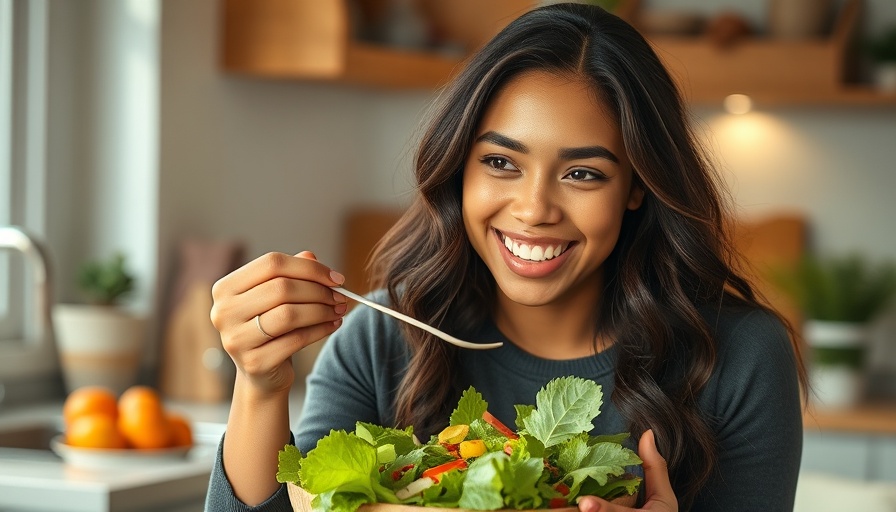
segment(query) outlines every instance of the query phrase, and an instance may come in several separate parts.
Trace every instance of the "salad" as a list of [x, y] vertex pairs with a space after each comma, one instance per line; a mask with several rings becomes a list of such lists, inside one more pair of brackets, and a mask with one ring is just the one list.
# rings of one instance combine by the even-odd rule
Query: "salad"
[[412, 428], [398, 429], [358, 422], [353, 433], [334, 429], [304, 456], [296, 446], [288, 445], [279, 453], [278, 482], [297, 485], [314, 496], [312, 507], [317, 511], [353, 512], [366, 503], [386, 503], [480, 510], [558, 508], [574, 503], [577, 496], [594, 495], [608, 500], [636, 494], [642, 479], [625, 471], [627, 467], [640, 465], [642, 461], [633, 451], [620, 445], [629, 434], [591, 436], [593, 418], [598, 416], [602, 402], [602, 388], [592, 381], [575, 377], [561, 377], [551, 381], [536, 394], [536, 405], [515, 405], [517, 432], [509, 428], [488, 412], [488, 404], [472, 386], [464, 392], [450, 417], [449, 426], [424, 444], [417, 441]]

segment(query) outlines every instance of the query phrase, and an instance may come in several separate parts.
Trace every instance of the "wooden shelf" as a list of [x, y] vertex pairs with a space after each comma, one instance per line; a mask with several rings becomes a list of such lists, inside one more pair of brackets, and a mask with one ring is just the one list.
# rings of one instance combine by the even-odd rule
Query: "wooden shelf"
[[[435, 88], [444, 84], [459, 70], [465, 56], [449, 57], [434, 51], [397, 49], [353, 39], [347, 0], [222, 0], [221, 67], [227, 72], [261, 77], [332, 81], [387, 88]], [[452, 0], [451, 4], [434, 1], [427, 6], [430, 16], [442, 16], [439, 22], [443, 29], [455, 30], [458, 40], [473, 44], [486, 40], [511, 20], [534, 6], [536, 0], [494, 0], [481, 4], [476, 0]]]
[[862, 404], [846, 409], [822, 409], [808, 408], [804, 413], [803, 418], [804, 430], [811, 431], [889, 435], [896, 435], [896, 402], [874, 402]]
[[[451, 58], [434, 51], [410, 51], [362, 42], [353, 38], [347, 0], [222, 0], [221, 68], [230, 73], [277, 79], [321, 80], [392, 89], [431, 89], [443, 85], [461, 68], [464, 56]], [[896, 106], [896, 94], [880, 94], [866, 86], [850, 85], [855, 40], [862, 0], [848, 0], [838, 16], [830, 38], [805, 41], [786, 41], [755, 38], [742, 41], [730, 48], [717, 47], [704, 38], [648, 37], [680, 85], [686, 99], [693, 104], [719, 105], [727, 95], [734, 93], [749, 94], [758, 106]], [[452, 38], [471, 50], [489, 38], [512, 19], [539, 4], [538, 0], [451, 0], [420, 0], [428, 15]], [[636, 20], [640, 0], [625, 0], [618, 14], [627, 19]]]
[[684, 95], [691, 103], [720, 105], [726, 96], [736, 93], [747, 94], [757, 103], [764, 106], [799, 105], [835, 105], [855, 106], [896, 105], [896, 94], [879, 93], [870, 87], [849, 83], [855, 79], [856, 57], [855, 45], [862, 6], [862, 0], [848, 0], [839, 12], [830, 35], [825, 38], [802, 40], [786, 40], [755, 37], [736, 42], [729, 47], [721, 47], [702, 37], [681, 38], [669, 37], [647, 37], [679, 84]]

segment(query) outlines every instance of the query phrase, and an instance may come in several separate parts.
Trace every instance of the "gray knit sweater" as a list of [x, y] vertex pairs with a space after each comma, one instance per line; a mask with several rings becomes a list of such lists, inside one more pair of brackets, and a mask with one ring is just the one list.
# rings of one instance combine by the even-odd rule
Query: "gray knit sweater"
[[[699, 404], [706, 418], [710, 418], [719, 443], [719, 467], [691, 510], [698, 511], [792, 511], [802, 449], [802, 417], [794, 354], [782, 325], [768, 314], [758, 312], [724, 313], [713, 320], [719, 349], [717, 367], [710, 382], [700, 394]], [[344, 325], [328, 339], [308, 379], [305, 405], [295, 433], [296, 445], [305, 453], [332, 429], [354, 430], [356, 420], [385, 425], [393, 425], [392, 399], [408, 362], [408, 352], [395, 320], [368, 308], [356, 308], [346, 317]], [[603, 386], [604, 402], [601, 413], [595, 421], [595, 433], [620, 433], [628, 430], [627, 423], [611, 402], [615, 353], [613, 348], [591, 357], [571, 360], [545, 360], [523, 352], [490, 324], [483, 327], [473, 341], [506, 341], [502, 348], [486, 351], [459, 350], [458, 378], [459, 388], [475, 387], [488, 402], [490, 412], [512, 427], [515, 419], [514, 404], [534, 404], [535, 393], [554, 377], [573, 375], [594, 380]], [[207, 512], [264, 511], [291, 511], [284, 487], [259, 507], [247, 507], [235, 498], [224, 471], [220, 451], [212, 473], [206, 505]], [[427, 439], [430, 433], [418, 432], [418, 438]]]

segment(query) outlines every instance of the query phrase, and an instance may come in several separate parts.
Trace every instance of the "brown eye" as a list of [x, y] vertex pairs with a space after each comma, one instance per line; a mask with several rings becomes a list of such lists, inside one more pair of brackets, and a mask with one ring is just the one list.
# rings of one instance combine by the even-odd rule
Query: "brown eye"
[[490, 156], [482, 159], [482, 162], [489, 166], [495, 169], [502, 170], [517, 170], [516, 168], [507, 158], [495, 156]]
[[566, 178], [577, 182], [590, 181], [597, 180], [604, 181], [608, 178], [603, 174], [593, 170], [583, 169], [574, 169], [566, 175]]

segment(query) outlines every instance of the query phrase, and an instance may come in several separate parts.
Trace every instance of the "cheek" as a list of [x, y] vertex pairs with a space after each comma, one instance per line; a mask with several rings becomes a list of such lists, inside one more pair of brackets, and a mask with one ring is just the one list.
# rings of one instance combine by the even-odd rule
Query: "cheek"
[[497, 210], [501, 200], [501, 196], [502, 192], [499, 187], [495, 186], [494, 180], [485, 179], [480, 175], [474, 172], [465, 172], [462, 193], [462, 206], [465, 223], [472, 223], [481, 222], [491, 215]]
[[612, 201], [598, 204], [579, 205], [568, 209], [567, 211], [574, 223], [586, 238], [600, 245], [615, 245], [618, 238], [625, 209], [625, 206]]

